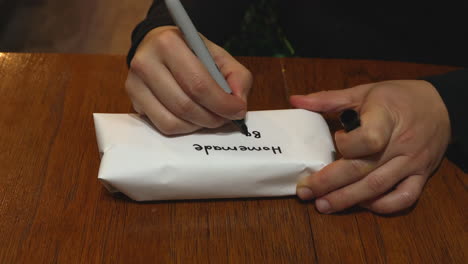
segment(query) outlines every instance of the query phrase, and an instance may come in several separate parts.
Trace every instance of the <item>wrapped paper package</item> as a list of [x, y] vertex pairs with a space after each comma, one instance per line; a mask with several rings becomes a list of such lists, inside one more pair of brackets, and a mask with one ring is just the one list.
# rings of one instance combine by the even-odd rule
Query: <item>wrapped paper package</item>
[[247, 114], [246, 123], [250, 132], [248, 136], [241, 134], [233, 125], [214, 130], [205, 130], [187, 135], [170, 137], [162, 135], [146, 120], [137, 115], [129, 114], [93, 114], [99, 150], [102, 156], [98, 177], [110, 192], [121, 192], [136, 201], [161, 200], [221, 198], [283, 196], [294, 195], [298, 179], [316, 171], [333, 161], [335, 150], [328, 126], [321, 115], [303, 110], [276, 110], [272, 111], [254, 111]]

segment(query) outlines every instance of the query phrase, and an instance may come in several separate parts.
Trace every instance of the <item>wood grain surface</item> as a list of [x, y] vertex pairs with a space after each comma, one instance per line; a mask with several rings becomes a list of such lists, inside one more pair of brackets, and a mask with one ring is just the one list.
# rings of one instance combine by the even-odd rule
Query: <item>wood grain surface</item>
[[[133, 110], [123, 88], [127, 72], [124, 56], [86, 55], [28, 54], [0, 53], [0, 263], [468, 263], [468, 250], [467, 175], [446, 159], [429, 181], [417, 205], [410, 210], [391, 216], [381, 216], [356, 208], [335, 215], [322, 215], [316, 212], [312, 203], [299, 201], [296, 197], [258, 199], [232, 199], [218, 200], [136, 203], [121, 195], [110, 195], [97, 180], [100, 159], [94, 132], [92, 112], [125, 113]], [[451, 67], [392, 62], [308, 59], [239, 58], [254, 74], [255, 82], [248, 106], [252, 110], [289, 108], [288, 95], [343, 88], [362, 83], [391, 79], [410, 79], [450, 71]], [[335, 117], [326, 116], [332, 131], [339, 129]]]
[[130, 47], [130, 37], [133, 30], [139, 22], [143, 20], [151, 4], [152, 0], [53, 0], [0, 0], [0, 51], [19, 52], [70, 53], [117, 54], [126, 54]]

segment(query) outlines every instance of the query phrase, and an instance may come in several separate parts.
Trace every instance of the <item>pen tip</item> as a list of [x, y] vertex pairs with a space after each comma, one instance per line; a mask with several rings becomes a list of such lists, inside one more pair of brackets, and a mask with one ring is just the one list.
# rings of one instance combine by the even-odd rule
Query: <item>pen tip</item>
[[246, 125], [244, 124], [239, 128], [241, 129], [241, 133], [247, 136], [249, 132], [248, 133], [248, 129]]
[[239, 129], [241, 133], [247, 136], [249, 135], [248, 129], [246, 125], [244, 120], [243, 119], [241, 120], [233, 120], [233, 122]]

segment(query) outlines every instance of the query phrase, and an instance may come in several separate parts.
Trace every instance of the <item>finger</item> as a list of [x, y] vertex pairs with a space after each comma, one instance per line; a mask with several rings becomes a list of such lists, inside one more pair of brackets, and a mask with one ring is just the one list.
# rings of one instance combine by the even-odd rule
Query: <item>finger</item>
[[365, 178], [357, 182], [332, 192], [316, 200], [315, 202], [317, 210], [323, 213], [330, 213], [343, 210], [352, 206], [376, 197], [387, 191], [402, 179], [408, 175], [411, 170], [409, 159], [405, 156], [399, 156], [392, 159], [367, 175]]
[[219, 68], [221, 72], [226, 79], [231, 89], [233, 94], [242, 98], [247, 103], [247, 98], [252, 86], [253, 81], [253, 77], [250, 71], [233, 57], [225, 50], [212, 42], [203, 37], [208, 48], [213, 56], [215, 61]]
[[[212, 112], [220, 116], [230, 119], [243, 119], [246, 113], [246, 103], [240, 98], [225, 92], [215, 81], [210, 75], [205, 67], [187, 46], [178, 32], [174, 31], [166, 31], [161, 33], [157, 47], [159, 53], [163, 55], [162, 60], [172, 74], [179, 85], [186, 94], [197, 103], [203, 106]], [[176, 54], [173, 50], [177, 50]]]
[[294, 95], [290, 97], [290, 102], [292, 106], [299, 108], [305, 109], [316, 112], [333, 112], [342, 111], [351, 108], [358, 109], [361, 103], [373, 85], [369, 84], [366, 84], [347, 89], [341, 90], [337, 90], [325, 91], [314, 93], [307, 95]]
[[144, 114], [142, 107], [135, 101], [137, 100], [132, 100], [131, 98], [132, 102], [132, 106], [136, 113], [140, 114]]
[[320, 197], [332, 191], [353, 183], [358, 181], [375, 169], [378, 165], [378, 161], [375, 159], [340, 159], [328, 165], [312, 175], [304, 178], [299, 181], [297, 187], [297, 195], [303, 200], [309, 200], [315, 197]]
[[250, 71], [241, 64], [237, 62], [234, 63], [224, 64], [220, 66], [220, 70], [225, 77], [231, 89], [233, 94], [241, 98], [247, 104], [247, 99], [251, 89], [253, 82], [253, 77]]
[[126, 89], [129, 96], [133, 103], [133, 105], [138, 107], [137, 112], [146, 114], [148, 117], [158, 130], [167, 135], [182, 134], [189, 133], [198, 130], [200, 127], [184, 120], [177, 118], [160, 103], [146, 86], [134, 73], [130, 72], [126, 82]]
[[364, 103], [361, 112], [361, 126], [347, 133], [343, 131], [339, 131], [335, 133], [335, 139], [337, 147], [342, 156], [349, 159], [357, 158], [372, 155], [382, 151], [387, 145], [390, 140], [394, 127], [395, 122], [393, 120], [389, 112], [381, 105], [373, 103]]
[[414, 204], [418, 199], [423, 189], [424, 185], [427, 180], [426, 177], [419, 175], [414, 175], [407, 178], [403, 181], [399, 183], [395, 190], [383, 196], [371, 201], [366, 202], [360, 206], [362, 206], [374, 212], [382, 214], [388, 214], [400, 211], [408, 208]]
[[139, 69], [138, 74], [142, 77], [143, 81], [151, 90], [158, 100], [160, 102], [171, 112], [176, 116], [187, 121], [202, 127], [217, 128], [225, 123], [225, 119], [210, 112], [203, 107], [192, 100], [181, 88], [167, 68], [157, 60], [149, 60], [144, 68]]

